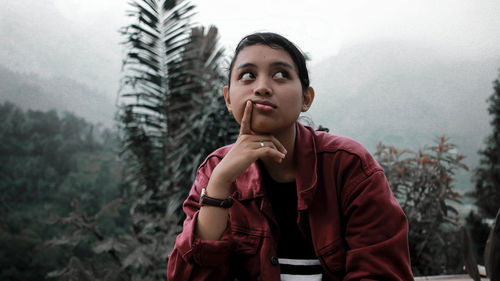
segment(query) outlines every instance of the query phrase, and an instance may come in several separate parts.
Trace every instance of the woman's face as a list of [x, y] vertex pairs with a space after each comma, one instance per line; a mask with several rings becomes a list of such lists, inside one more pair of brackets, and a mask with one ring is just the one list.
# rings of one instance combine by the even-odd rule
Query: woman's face
[[239, 124], [241, 121], [246, 101], [250, 99], [253, 103], [251, 121], [251, 128], [254, 132], [266, 134], [278, 134], [283, 131], [293, 128], [300, 112], [307, 110], [312, 102], [314, 95], [312, 88], [303, 92], [296, 66], [289, 54], [282, 49], [275, 49], [265, 45], [258, 44], [246, 47], [238, 54], [232, 70], [230, 88], [224, 87], [224, 97], [228, 108], [233, 114]]

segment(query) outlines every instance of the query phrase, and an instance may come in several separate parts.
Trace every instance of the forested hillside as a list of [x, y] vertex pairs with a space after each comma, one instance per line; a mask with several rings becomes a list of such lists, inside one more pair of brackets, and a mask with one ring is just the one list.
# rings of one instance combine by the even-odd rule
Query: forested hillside
[[[24, 111], [12, 103], [5, 102], [0, 104], [0, 119], [3, 123], [0, 127], [0, 195], [0, 249], [0, 280], [42, 280], [48, 272], [66, 264], [68, 258], [74, 254], [86, 256], [91, 251], [85, 243], [76, 244], [72, 247], [51, 248], [41, 246], [43, 242], [52, 238], [61, 231], [61, 227], [48, 224], [52, 215], [64, 216], [72, 210], [72, 201], [76, 199], [80, 202], [83, 208], [91, 213], [97, 212], [103, 205], [120, 196], [121, 164], [117, 156], [117, 139], [114, 132], [107, 130], [101, 130], [90, 123], [72, 113], [59, 114], [55, 111]], [[119, 216], [114, 219], [109, 219], [102, 226], [104, 232], [116, 233], [124, 230], [125, 222], [120, 220], [127, 216]]]

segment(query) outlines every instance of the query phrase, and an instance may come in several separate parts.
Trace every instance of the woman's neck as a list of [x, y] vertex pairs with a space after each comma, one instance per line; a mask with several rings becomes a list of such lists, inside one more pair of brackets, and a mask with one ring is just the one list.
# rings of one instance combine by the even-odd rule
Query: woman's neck
[[295, 181], [295, 167], [294, 158], [295, 150], [296, 132], [296, 128], [295, 123], [292, 128], [278, 134], [272, 135], [278, 139], [285, 148], [287, 152], [286, 156], [281, 163], [278, 163], [272, 159], [261, 159], [268, 173], [275, 181], [280, 182], [288, 182]]

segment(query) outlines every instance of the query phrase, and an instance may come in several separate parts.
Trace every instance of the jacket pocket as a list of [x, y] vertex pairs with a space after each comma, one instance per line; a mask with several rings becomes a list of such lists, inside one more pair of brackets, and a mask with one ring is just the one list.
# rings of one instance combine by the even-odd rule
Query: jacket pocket
[[231, 268], [237, 280], [246, 281], [250, 281], [260, 280], [261, 263], [259, 250], [260, 251], [264, 238], [263, 236], [248, 230], [235, 230], [233, 227], [232, 237], [233, 235], [233, 256], [230, 258]]
[[326, 272], [329, 276], [339, 278], [337, 279], [342, 280], [345, 274], [346, 252], [340, 241], [335, 241], [318, 250], [318, 257], [322, 265]]
[[238, 231], [233, 231], [234, 253], [238, 255], [252, 255], [256, 254], [260, 246], [262, 240], [262, 236], [249, 233], [241, 230], [236, 230]]

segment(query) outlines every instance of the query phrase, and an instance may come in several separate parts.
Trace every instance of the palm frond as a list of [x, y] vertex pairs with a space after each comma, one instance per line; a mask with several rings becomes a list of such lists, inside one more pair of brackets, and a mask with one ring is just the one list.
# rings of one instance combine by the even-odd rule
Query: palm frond
[[[160, 223], [166, 215], [173, 213], [177, 220], [182, 220], [179, 210], [195, 176], [196, 169], [207, 155], [216, 148], [232, 141], [238, 133], [238, 125], [227, 111], [221, 92], [224, 82], [222, 66], [224, 51], [218, 44], [218, 33], [215, 27], [207, 29], [201, 27], [193, 28], [189, 19], [195, 14], [194, 7], [187, 1], [161, 0], [136, 0], [131, 2], [131, 10], [129, 14], [138, 20], [121, 30], [125, 39], [124, 45], [126, 49], [121, 82], [120, 99], [121, 103], [120, 118], [122, 131], [123, 149], [122, 155], [128, 164], [125, 181], [130, 185], [133, 201], [131, 209], [133, 229], [135, 235], [142, 237], [147, 234], [152, 243], [160, 243], [167, 231]], [[143, 265], [151, 272], [156, 271], [164, 262], [156, 249], [149, 254], [152, 265]]]

